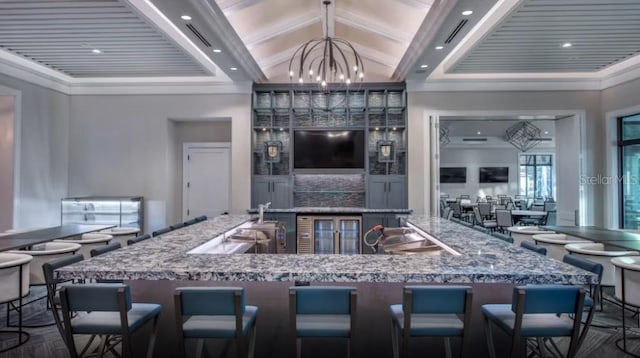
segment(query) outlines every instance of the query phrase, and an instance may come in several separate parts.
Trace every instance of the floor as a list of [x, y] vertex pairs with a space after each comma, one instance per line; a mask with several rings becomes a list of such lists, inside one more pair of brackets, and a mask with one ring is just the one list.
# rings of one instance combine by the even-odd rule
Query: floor
[[[615, 347], [615, 341], [622, 337], [621, 330], [617, 328], [609, 328], [609, 326], [620, 326], [620, 308], [610, 303], [606, 303], [603, 312], [597, 312], [588, 336], [579, 352], [578, 357], [595, 358], [630, 357]], [[37, 357], [70, 357], [55, 326], [25, 329], [30, 333], [30, 340], [24, 345], [4, 353], [0, 353], [0, 357], [14, 358]], [[44, 299], [26, 307], [24, 313], [24, 319], [28, 322], [41, 322], [50, 318], [49, 313], [43, 317]], [[633, 353], [640, 355], [640, 329], [632, 328], [628, 334], [639, 339], [629, 341], [628, 346]], [[222, 353], [230, 353], [225, 356], [234, 356], [233, 349], [229, 349], [228, 345], [220, 344], [210, 349], [212, 353], [207, 356], [217, 356]], [[307, 349], [303, 349], [303, 357], [324, 356], [311, 347], [321, 342], [317, 342], [313, 345], [309, 345]], [[0, 337], [0, 349], [16, 341], [10, 336], [3, 333]], [[6, 309], [2, 307], [0, 314], [1, 330], [5, 328]], [[44, 296], [44, 290], [37, 288], [32, 290], [32, 296]], [[637, 324], [637, 317], [633, 317], [629, 312], [627, 324]], [[562, 350], [567, 342], [563, 340], [558, 340], [559, 345]], [[155, 351], [155, 357], [163, 357], [162, 352]], [[79, 342], [87, 342], [85, 338]], [[258, 345], [257, 350], [261, 350]]]

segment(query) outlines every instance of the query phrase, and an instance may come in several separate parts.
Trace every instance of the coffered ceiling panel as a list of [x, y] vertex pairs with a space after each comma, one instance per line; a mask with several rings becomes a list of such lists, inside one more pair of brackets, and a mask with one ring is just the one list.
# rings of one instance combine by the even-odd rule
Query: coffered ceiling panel
[[493, 29], [449, 70], [453, 73], [487, 73], [498, 72], [502, 73], [577, 72], [596, 72], [640, 53], [640, 0], [616, 0], [606, 1], [584, 0], [524, 0], [506, 18]]
[[0, 0], [0, 48], [73, 77], [108, 77], [189, 76], [212, 75], [143, 18], [124, 2], [115, 0], [71, 0], [67, 1], [53, 0]]

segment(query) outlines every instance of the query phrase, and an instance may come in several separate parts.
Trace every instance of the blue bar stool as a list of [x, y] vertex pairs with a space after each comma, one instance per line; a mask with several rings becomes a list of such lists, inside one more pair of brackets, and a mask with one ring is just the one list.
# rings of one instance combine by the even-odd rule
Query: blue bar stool
[[357, 292], [355, 287], [319, 286], [308, 286], [304, 287], [289, 287], [290, 331], [296, 344], [296, 357], [301, 358], [301, 339], [308, 337], [342, 337], [347, 338], [348, 346], [348, 357], [354, 357], [355, 345], [353, 341], [355, 329], [357, 298]]
[[521, 247], [537, 253], [546, 257], [547, 251], [546, 247], [538, 246], [533, 242], [529, 241], [522, 241], [520, 245]]
[[202, 357], [204, 338], [231, 338], [235, 340], [237, 349], [237, 357], [245, 357], [244, 338], [248, 335], [249, 343], [248, 357], [253, 357], [255, 349], [255, 329], [258, 307], [245, 304], [244, 288], [238, 287], [181, 287], [176, 289], [174, 296], [176, 325], [178, 329], [179, 349], [185, 355], [185, 348], [184, 339], [189, 338], [197, 339], [196, 350], [196, 357]]
[[[120, 284], [96, 283], [92, 284], [65, 285], [60, 290], [60, 296], [66, 341], [71, 357], [76, 358], [83, 355], [88, 346], [78, 356], [73, 335], [100, 335], [102, 339], [97, 353], [100, 357], [105, 351], [113, 349], [111, 336], [120, 336], [121, 340], [123, 357], [133, 357], [131, 335], [148, 322], [152, 322], [152, 332], [148, 342], [147, 358], [152, 358], [157, 328], [157, 322], [161, 309], [161, 305], [149, 303], [132, 303], [129, 285]], [[85, 314], [72, 317], [76, 312], [86, 312]]]
[[[567, 358], [576, 357], [582, 315], [584, 306], [585, 292], [581, 287], [556, 285], [530, 285], [515, 287], [513, 293], [513, 300], [511, 304], [486, 304], [482, 306], [482, 312], [485, 318], [486, 328], [486, 335], [490, 356], [492, 358], [496, 357], [492, 331], [494, 325], [512, 337], [510, 357], [518, 357], [521, 345], [526, 338], [536, 338], [541, 356], [544, 356], [545, 348], [543, 338], [565, 336], [570, 338]], [[558, 315], [563, 313], [574, 314], [574, 319]]]
[[[461, 337], [461, 356], [465, 356], [468, 343], [473, 294], [471, 286], [405, 286], [403, 297], [403, 303], [390, 306], [392, 329], [392, 342], [394, 358], [399, 358], [399, 336], [402, 336], [402, 357], [408, 356], [409, 337], [445, 337], [445, 353], [447, 358], [451, 357], [450, 337]], [[462, 320], [458, 315], [464, 314]]]

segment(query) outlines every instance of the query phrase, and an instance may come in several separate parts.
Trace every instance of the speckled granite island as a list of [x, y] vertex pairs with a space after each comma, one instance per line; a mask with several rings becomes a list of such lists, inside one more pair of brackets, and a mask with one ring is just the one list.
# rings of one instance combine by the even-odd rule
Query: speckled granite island
[[204, 280], [227, 281], [269, 281], [362, 282], [497, 282], [524, 283], [586, 283], [592, 275], [555, 260], [545, 257], [443, 219], [420, 216], [409, 216], [407, 220], [460, 253], [460, 256], [447, 255], [439, 256], [407, 255], [287, 255], [265, 254], [186, 254], [193, 248], [250, 219], [244, 215], [224, 215], [168, 233], [161, 236], [60, 270], [60, 274], [66, 278], [143, 280]]
[[[575, 284], [588, 282], [594, 277], [588, 273], [446, 220], [416, 215], [409, 215], [406, 220], [462, 254], [437, 256], [415, 255], [351, 255], [235, 254], [186, 254], [192, 249], [252, 218], [248, 215], [229, 215], [215, 218], [63, 268], [59, 272], [62, 277], [93, 279], [101, 278], [124, 279], [132, 287], [133, 299], [139, 302], [156, 302], [164, 305], [154, 357], [178, 357], [172, 295], [177, 286], [241, 286], [246, 289], [247, 303], [260, 307], [257, 329], [256, 357], [294, 357], [295, 345], [288, 337], [288, 288], [298, 281], [305, 281], [315, 285], [349, 285], [358, 288], [358, 307], [356, 351], [358, 357], [391, 357], [391, 347], [388, 305], [402, 301], [402, 286], [408, 283], [466, 283], [474, 289], [471, 342], [474, 357], [487, 357], [480, 306], [485, 303], [510, 303], [513, 286], [518, 284], [533, 283]], [[303, 357], [346, 356], [344, 341], [307, 340], [303, 345]], [[441, 341], [436, 340], [411, 351], [410, 357], [424, 356], [425, 348], [433, 357], [444, 356]], [[208, 343], [207, 350], [212, 356], [225, 355], [230, 343]], [[458, 354], [458, 347], [454, 340], [454, 357]], [[499, 349], [509, 345], [497, 343]]]

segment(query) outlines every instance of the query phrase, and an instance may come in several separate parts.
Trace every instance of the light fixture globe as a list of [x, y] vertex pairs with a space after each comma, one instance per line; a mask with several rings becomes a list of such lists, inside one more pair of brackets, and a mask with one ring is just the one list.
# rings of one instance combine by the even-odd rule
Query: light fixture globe
[[353, 82], [364, 80], [364, 65], [360, 55], [350, 43], [343, 39], [329, 36], [329, 6], [332, 1], [323, 1], [325, 8], [325, 26], [323, 38], [310, 40], [301, 45], [294, 53], [289, 62], [289, 78], [292, 83], [316, 83], [325, 89], [332, 84], [339, 83], [349, 86]]

